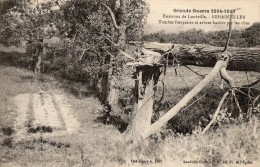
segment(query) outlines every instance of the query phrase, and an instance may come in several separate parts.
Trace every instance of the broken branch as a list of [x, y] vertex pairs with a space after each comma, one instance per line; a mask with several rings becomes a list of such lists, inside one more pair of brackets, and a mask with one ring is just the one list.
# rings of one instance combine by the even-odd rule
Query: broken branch
[[222, 67], [225, 67], [227, 62], [223, 60], [218, 60], [211, 72], [201, 81], [188, 93], [184, 96], [182, 100], [181, 100], [172, 108], [164, 115], [157, 121], [151, 125], [151, 126], [147, 133], [143, 136], [148, 137], [153, 133], [159, 129], [168, 121], [174, 116], [182, 109], [187, 105], [189, 101], [199, 93], [203, 88], [209, 84], [212, 80], [219, 72]]
[[239, 8], [235, 9], [234, 8], [233, 12], [230, 13], [229, 25], [229, 29], [228, 36], [225, 47], [223, 51], [224, 53], [226, 51], [231, 37], [232, 26], [233, 22], [232, 24], [232, 17], [234, 12], [235, 14], [235, 11], [241, 9]]
[[107, 10], [110, 14], [110, 16], [113, 22], [116, 29], [119, 30], [119, 27], [116, 21], [114, 13], [111, 8], [103, 3], [100, 4], [103, 5]]
[[186, 65], [183, 66], [185, 67], [200, 77], [202, 78], [206, 77], [204, 75], [200, 74], [196, 71], [195, 71]]
[[136, 60], [135, 59], [123, 51], [121, 49], [120, 53], [124, 56], [132, 60]]
[[227, 91], [223, 96], [221, 99], [220, 103], [219, 104], [213, 117], [209, 124], [206, 126], [202, 132], [202, 134], [205, 134], [207, 131], [216, 120], [217, 117], [220, 111], [225, 99], [226, 99], [226, 98], [230, 93], [230, 91]]
[[237, 87], [236, 86], [234, 80], [231, 78], [227, 72], [226, 67], [224, 67], [220, 69], [220, 72], [221, 78], [227, 82], [231, 88]]

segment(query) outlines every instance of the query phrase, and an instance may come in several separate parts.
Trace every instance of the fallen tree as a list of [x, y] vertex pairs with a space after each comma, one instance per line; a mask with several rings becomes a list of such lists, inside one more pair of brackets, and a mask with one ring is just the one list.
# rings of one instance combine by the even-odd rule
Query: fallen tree
[[[164, 64], [168, 62], [169, 65], [173, 65], [174, 61], [178, 61], [179, 64], [184, 65], [194, 65], [204, 67], [213, 67], [218, 59], [218, 54], [223, 51], [223, 47], [218, 47], [207, 45], [198, 44], [192, 45], [168, 44], [159, 43], [155, 42], [148, 43], [144, 43], [144, 48], [157, 52], [161, 53], [161, 57], [157, 58], [161, 60], [156, 63]], [[232, 55], [230, 58], [227, 69], [234, 71], [251, 71], [260, 72], [260, 48], [245, 48], [229, 47], [228, 52]]]
[[[223, 51], [223, 48], [206, 45], [183, 45], [171, 44], [149, 43], [144, 43], [142, 50], [142, 55], [134, 62], [128, 63], [128, 65], [135, 66], [137, 70], [136, 73], [136, 91], [134, 95], [137, 100], [135, 102], [135, 107], [131, 123], [126, 132], [131, 138], [146, 138], [158, 130], [187, 105], [190, 101], [193, 98], [211, 82], [217, 74], [221, 75], [222, 79], [228, 83], [232, 89], [236, 87], [235, 83], [231, 77], [228, 74], [226, 70], [245, 71], [251, 71], [260, 72], [260, 48], [232, 48]], [[153, 105], [156, 85], [158, 81], [160, 73], [159, 74], [157, 68], [162, 68], [166, 66], [172, 65], [175, 63], [182, 65], [194, 65], [204, 67], [214, 67], [210, 73], [188, 93], [172, 108], [164, 115], [155, 122], [152, 125], [150, 120], [154, 108], [148, 105]], [[148, 72], [149, 75], [142, 75]], [[157, 73], [153, 73], [154, 70]]]

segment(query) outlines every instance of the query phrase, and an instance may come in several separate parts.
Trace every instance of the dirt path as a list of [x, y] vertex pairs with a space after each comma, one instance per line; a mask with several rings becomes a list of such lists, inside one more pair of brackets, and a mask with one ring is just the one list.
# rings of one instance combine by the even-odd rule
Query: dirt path
[[[98, 109], [102, 107], [97, 99], [90, 97], [81, 98], [70, 94], [69, 89], [72, 83], [61, 83], [49, 76], [44, 76], [41, 80], [36, 81], [31, 71], [17, 68], [0, 65], [0, 90], [1, 94], [0, 99], [0, 128], [0, 167], [43, 167], [47, 166], [64, 167], [93, 166], [101, 167], [109, 161], [114, 161], [118, 163], [117, 159], [123, 150], [118, 150], [118, 155], [114, 153], [118, 146], [117, 140], [121, 135], [114, 125], [105, 125], [97, 121], [98, 117], [102, 116]], [[118, 165], [111, 164], [114, 167]]]
[[71, 106], [67, 102], [65, 95], [48, 93], [41, 91], [36, 94], [21, 94], [17, 95], [14, 99], [14, 103], [17, 107], [16, 106], [17, 113], [16, 122], [14, 128], [16, 132], [15, 141], [20, 141], [27, 138], [36, 137], [40, 135], [43, 137], [57, 136], [62, 135], [76, 133], [79, 128], [79, 124], [72, 112]]

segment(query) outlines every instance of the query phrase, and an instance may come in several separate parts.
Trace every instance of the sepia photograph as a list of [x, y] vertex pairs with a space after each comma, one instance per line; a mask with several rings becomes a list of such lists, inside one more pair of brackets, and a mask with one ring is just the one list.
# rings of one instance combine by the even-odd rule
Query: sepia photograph
[[0, 167], [260, 167], [260, 0], [83, 0], [0, 0]]

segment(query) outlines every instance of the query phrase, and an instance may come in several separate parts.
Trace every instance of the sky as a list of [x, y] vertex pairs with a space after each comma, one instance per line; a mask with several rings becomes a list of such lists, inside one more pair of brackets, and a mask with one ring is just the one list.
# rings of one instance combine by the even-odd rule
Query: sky
[[[147, 19], [146, 29], [146, 33], [148, 33], [160, 31], [164, 31], [170, 33], [177, 33], [184, 30], [193, 29], [191, 28], [201, 29], [205, 31], [223, 30], [228, 29], [229, 18], [221, 19], [216, 19], [216, 17], [227, 17], [225, 15], [229, 15], [228, 13], [224, 13], [226, 9], [232, 9], [241, 8], [234, 13], [237, 15], [237, 19], [232, 19], [238, 23], [235, 25], [233, 24], [234, 29], [244, 29], [250, 26], [255, 22], [260, 22], [260, 0], [198, 0], [147, 0], [150, 6], [150, 12]], [[223, 13], [212, 13], [211, 9], [217, 9], [221, 9]], [[167, 18], [163, 17], [163, 14], [170, 15], [175, 18]], [[193, 23], [187, 24], [180, 24], [180, 21], [187, 22], [193, 21]], [[185, 10], [187, 9], [192, 10], [189, 12], [181, 12], [178, 10]], [[188, 18], [186, 17], [196, 17], [196, 15], [199, 16], [203, 15], [202, 18]], [[201, 13], [201, 10], [209, 10], [209, 13]], [[221, 22], [219, 24], [213, 24], [213, 20], [215, 22]], [[164, 21], [159, 24], [159, 20]], [[198, 21], [198, 24], [195, 24], [195, 21]], [[163, 22], [167, 22], [167, 24], [162, 24]], [[193, 12], [194, 8], [197, 11]], [[186, 18], [181, 18], [185, 15]], [[211, 22], [211, 24], [207, 23]]]

